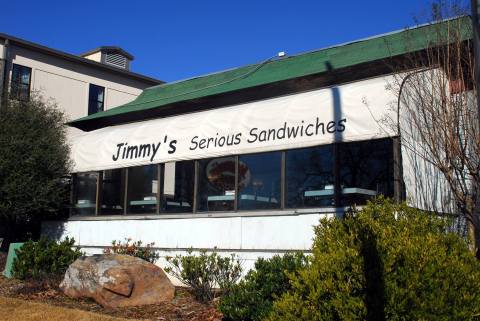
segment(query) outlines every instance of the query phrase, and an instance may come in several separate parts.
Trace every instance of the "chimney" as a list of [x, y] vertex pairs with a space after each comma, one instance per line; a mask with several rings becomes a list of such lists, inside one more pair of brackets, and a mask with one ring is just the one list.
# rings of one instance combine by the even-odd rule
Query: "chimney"
[[127, 70], [129, 70], [131, 61], [133, 61], [134, 57], [123, 49], [119, 47], [113, 46], [101, 46], [80, 55], [81, 57], [102, 63], [108, 65]]

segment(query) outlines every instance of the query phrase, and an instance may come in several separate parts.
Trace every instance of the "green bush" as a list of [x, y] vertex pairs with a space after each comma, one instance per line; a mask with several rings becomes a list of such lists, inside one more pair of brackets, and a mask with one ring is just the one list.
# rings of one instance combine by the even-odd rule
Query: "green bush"
[[67, 237], [64, 241], [58, 243], [43, 237], [37, 242], [28, 241], [22, 245], [23, 246], [15, 251], [17, 255], [13, 262], [12, 272], [14, 277], [20, 279], [28, 279], [26, 278], [39, 279], [64, 274], [70, 264], [83, 254], [79, 249], [73, 249], [75, 240]]
[[323, 219], [316, 228], [312, 259], [309, 266], [292, 277], [292, 290], [275, 302], [268, 320], [459, 320], [472, 320], [480, 311], [480, 263], [469, 250], [465, 241], [456, 235], [448, 232], [446, 220], [408, 207], [404, 204], [395, 204], [387, 200], [381, 199], [367, 205], [363, 210], [341, 219]]
[[276, 255], [269, 259], [259, 258], [255, 263], [255, 268], [249, 271], [244, 279], [237, 284], [233, 286], [229, 292], [221, 298], [219, 308], [227, 320], [261, 320], [267, 316], [271, 310], [274, 299], [291, 289], [288, 274], [295, 273], [306, 266], [307, 258], [301, 253], [288, 253], [282, 256]]
[[217, 292], [214, 288], [218, 287], [221, 293], [226, 293], [239, 280], [242, 270], [241, 264], [238, 258], [233, 254], [229, 257], [222, 257], [215, 251], [208, 255], [206, 250], [201, 250], [199, 255], [192, 255], [192, 251], [188, 250], [188, 255], [178, 255], [175, 257], [167, 257], [167, 261], [171, 265], [164, 270], [178, 279], [184, 284], [191, 287], [193, 293], [197, 300], [204, 302], [212, 300]]
[[7, 246], [11, 242], [20, 242], [30, 239], [37, 239], [40, 235], [40, 227], [43, 220], [61, 219], [66, 215], [69, 201], [69, 180], [71, 168], [70, 152], [66, 137], [67, 126], [64, 125], [66, 121], [64, 112], [53, 103], [44, 101], [33, 92], [29, 100], [9, 100], [2, 101], [0, 116], [0, 227], [0, 238], [5, 238], [3, 246]]
[[112, 246], [104, 249], [103, 253], [106, 254], [112, 254], [110, 253], [128, 255], [140, 258], [154, 264], [158, 260], [160, 256], [154, 248], [153, 250], [154, 242], [145, 245], [147, 246], [142, 246], [142, 241], [140, 241], [129, 243], [132, 241], [130, 238], [126, 238], [124, 244], [116, 240], [112, 241]]

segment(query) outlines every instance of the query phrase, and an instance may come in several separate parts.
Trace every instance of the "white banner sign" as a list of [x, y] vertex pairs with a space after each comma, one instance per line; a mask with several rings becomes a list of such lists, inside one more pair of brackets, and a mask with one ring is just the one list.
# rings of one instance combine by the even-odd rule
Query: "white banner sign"
[[200, 112], [109, 127], [81, 134], [71, 138], [71, 150], [75, 172], [92, 171], [182, 160], [195, 159], [307, 147], [341, 141], [363, 140], [394, 135], [379, 122], [389, 111], [390, 104], [396, 100], [393, 94], [385, 89], [388, 78], [376, 78], [350, 84], [271, 99]]

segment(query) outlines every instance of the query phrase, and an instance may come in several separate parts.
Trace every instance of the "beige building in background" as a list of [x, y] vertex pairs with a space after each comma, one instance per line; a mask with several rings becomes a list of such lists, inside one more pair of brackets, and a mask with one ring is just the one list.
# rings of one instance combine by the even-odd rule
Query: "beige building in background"
[[146, 88], [163, 83], [162, 81], [138, 74], [130, 71], [130, 64], [134, 57], [119, 47], [100, 47], [78, 56], [53, 49], [8, 35], [0, 33], [0, 97], [12, 99], [28, 99], [31, 93], [37, 93], [47, 100], [52, 98], [62, 110], [64, 110], [69, 120], [73, 120], [99, 111], [103, 111], [132, 101]]

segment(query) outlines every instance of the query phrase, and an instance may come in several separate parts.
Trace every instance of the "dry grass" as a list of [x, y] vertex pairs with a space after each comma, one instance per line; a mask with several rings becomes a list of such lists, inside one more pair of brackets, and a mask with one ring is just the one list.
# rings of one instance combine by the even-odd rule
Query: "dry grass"
[[135, 321], [132, 319], [127, 319], [111, 317], [95, 313], [80, 310], [63, 308], [40, 303], [34, 303], [22, 300], [0, 297], [0, 320], [5, 321], [128, 321]]

